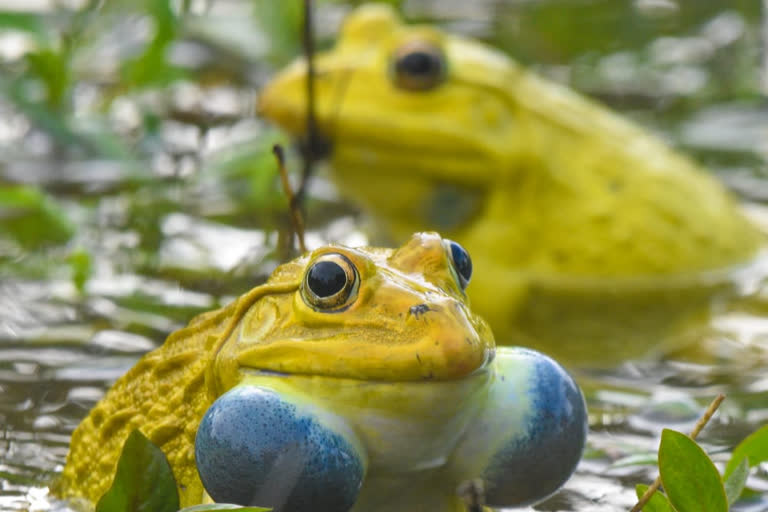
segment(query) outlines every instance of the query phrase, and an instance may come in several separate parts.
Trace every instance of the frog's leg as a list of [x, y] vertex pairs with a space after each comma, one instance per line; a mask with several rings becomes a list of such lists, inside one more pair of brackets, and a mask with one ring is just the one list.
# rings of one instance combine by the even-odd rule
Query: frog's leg
[[555, 492], [572, 474], [582, 454], [587, 432], [587, 415], [583, 396], [571, 377], [556, 362], [537, 352], [525, 349], [504, 347], [497, 349], [494, 378], [490, 385], [485, 406], [468, 428], [451, 457], [448, 469], [457, 482], [480, 477], [484, 483], [486, 504], [495, 507], [520, 506], [540, 501]]
[[343, 420], [299, 398], [254, 385], [240, 385], [223, 394], [208, 410], [199, 425], [195, 445], [196, 462], [205, 490], [215, 501], [269, 507], [274, 511], [309, 512], [340, 512], [349, 510], [356, 500], [367, 466], [367, 457], [361, 444]]

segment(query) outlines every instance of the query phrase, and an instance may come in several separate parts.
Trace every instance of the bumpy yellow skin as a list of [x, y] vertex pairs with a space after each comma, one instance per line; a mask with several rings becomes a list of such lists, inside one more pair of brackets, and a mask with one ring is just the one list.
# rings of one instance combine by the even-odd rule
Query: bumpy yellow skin
[[[131, 431], [138, 428], [166, 453], [177, 481], [182, 507], [204, 502], [204, 491], [195, 465], [194, 442], [200, 420], [215, 399], [247, 378], [256, 383], [260, 378], [276, 389], [302, 389], [334, 410], [344, 407], [370, 411], [377, 407], [401, 412], [405, 421], [434, 421], [432, 440], [422, 442], [417, 451], [449, 434], [446, 419], [458, 414], [464, 423], [470, 420], [489, 377], [487, 372], [474, 375], [494, 358], [494, 339], [487, 323], [470, 312], [441, 238], [435, 233], [420, 233], [399, 249], [324, 247], [277, 268], [269, 280], [222, 309], [196, 317], [187, 327], [172, 334], [161, 347], [143, 357], [128, 373], [121, 377], [73, 433], [66, 465], [54, 492], [66, 498], [84, 498], [94, 504], [110, 486], [122, 446]], [[333, 252], [345, 255], [359, 271], [358, 289], [343, 310], [331, 313], [313, 308], [306, 301], [301, 285], [307, 267], [322, 254]], [[398, 460], [398, 449], [378, 440], [370, 445], [383, 452], [383, 457]], [[438, 395], [447, 404], [425, 416], [424, 412]], [[409, 312], [418, 304], [430, 308], [428, 319]], [[408, 383], [419, 384], [426, 380], [444, 385], [407, 390]], [[443, 510], [460, 510], [457, 498], [440, 504]], [[412, 491], [414, 498], [429, 494], [423, 486]], [[269, 370], [288, 374], [279, 378], [269, 377]], [[522, 371], [514, 378], [525, 378]]]
[[[730, 268], [752, 260], [763, 239], [720, 184], [699, 167], [638, 127], [572, 91], [541, 78], [490, 47], [428, 27], [403, 25], [388, 6], [366, 5], [350, 14], [334, 49], [317, 56], [316, 104], [321, 133], [331, 139], [334, 178], [345, 195], [375, 214], [396, 240], [418, 229], [437, 229], [464, 245], [473, 256], [476, 270], [471, 293], [474, 308], [490, 321], [499, 343], [530, 343], [561, 358], [591, 363], [608, 351], [617, 359], [646, 349], [693, 312], [701, 313], [713, 298], [712, 274], [721, 285]], [[258, 103], [262, 113], [295, 135], [305, 132], [305, 64], [301, 59], [280, 73], [264, 90]], [[448, 71], [442, 83], [428, 90], [408, 90], [396, 85], [393, 58], [406, 47], [426, 42], [442, 51]]]

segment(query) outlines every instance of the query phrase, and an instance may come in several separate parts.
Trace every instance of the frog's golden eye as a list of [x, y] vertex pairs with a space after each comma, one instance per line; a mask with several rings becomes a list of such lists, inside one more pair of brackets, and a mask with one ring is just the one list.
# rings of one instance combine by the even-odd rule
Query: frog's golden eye
[[431, 42], [413, 40], [406, 43], [396, 50], [393, 57], [392, 72], [395, 85], [403, 89], [414, 91], [423, 91], [432, 89], [441, 83], [445, 77], [446, 71], [445, 58], [442, 50]]
[[458, 243], [448, 239], [444, 239], [444, 244], [449, 255], [459, 283], [462, 289], [466, 289], [471, 279], [473, 267], [471, 259], [468, 252]]
[[353, 300], [357, 291], [359, 278], [357, 270], [352, 262], [342, 254], [334, 253], [320, 255], [311, 265], [306, 273], [301, 289], [302, 295], [306, 303], [315, 310], [339, 311]]

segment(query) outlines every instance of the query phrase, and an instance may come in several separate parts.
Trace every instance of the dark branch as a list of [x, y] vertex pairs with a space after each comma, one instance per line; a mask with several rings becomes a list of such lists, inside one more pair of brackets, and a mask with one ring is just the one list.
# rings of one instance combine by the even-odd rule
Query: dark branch
[[315, 77], [314, 58], [315, 50], [314, 45], [312, 0], [304, 0], [303, 48], [307, 65], [306, 82], [306, 139], [303, 152], [304, 164], [301, 182], [296, 195], [298, 204], [302, 202], [306, 192], [307, 183], [313, 171], [315, 162], [317, 157], [316, 150], [319, 144], [315, 106]]

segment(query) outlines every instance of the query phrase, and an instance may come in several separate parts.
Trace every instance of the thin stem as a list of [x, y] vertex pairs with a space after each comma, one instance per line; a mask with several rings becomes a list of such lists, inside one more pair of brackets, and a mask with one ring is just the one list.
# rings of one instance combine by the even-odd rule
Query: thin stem
[[763, 93], [768, 95], [768, 0], [763, 0], [763, 7], [762, 14], [763, 18], [762, 35], [763, 51], [762, 74]]
[[[695, 440], [698, 435], [714, 414], [722, 402], [725, 398], [725, 395], [719, 394], [710, 404], [705, 412], [698, 421], [689, 435], [691, 439]], [[641, 497], [638, 502], [629, 512], [641, 512], [644, 507], [659, 488], [661, 484], [661, 476], [658, 476]]]
[[284, 191], [289, 203], [294, 229], [298, 239], [299, 247], [302, 253], [306, 252], [306, 248], [304, 238], [304, 227], [303, 218], [288, 178], [287, 171], [285, 165], [285, 160], [283, 148], [278, 144], [273, 145], [273, 152], [278, 162], [278, 166]]
[[313, 171], [316, 157], [315, 152], [318, 143], [315, 98], [315, 73], [314, 58], [315, 50], [314, 45], [312, 0], [304, 0], [303, 48], [307, 65], [306, 82], [306, 139], [304, 151], [304, 164], [301, 182], [296, 195], [298, 203], [302, 201], [306, 191], [307, 182]]

